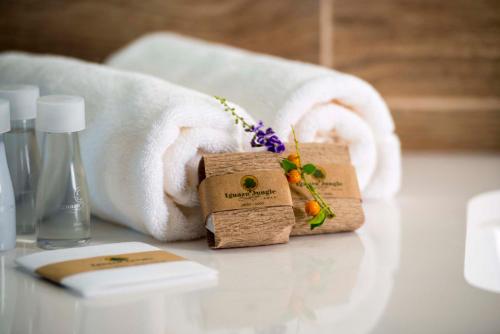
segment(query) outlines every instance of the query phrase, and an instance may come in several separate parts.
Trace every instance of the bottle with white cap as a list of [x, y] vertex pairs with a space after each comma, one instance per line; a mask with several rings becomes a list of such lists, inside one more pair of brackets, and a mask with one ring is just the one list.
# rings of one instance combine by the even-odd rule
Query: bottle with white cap
[[6, 100], [0, 99], [0, 251], [3, 251], [11, 249], [15, 247], [16, 239], [16, 225], [14, 193], [7, 163], [3, 134], [10, 130], [9, 102]]
[[32, 234], [35, 232], [35, 203], [36, 189], [39, 171], [40, 155], [35, 132], [36, 102], [39, 96], [39, 91], [38, 87], [30, 85], [0, 85], [0, 97], [9, 100], [10, 104], [10, 119], [11, 131], [5, 135], [5, 142], [7, 159], [14, 190], [16, 206], [17, 230], [17, 235]]
[[37, 130], [44, 133], [44, 139], [42, 147], [42, 164], [37, 193], [37, 243], [39, 247], [49, 249], [78, 246], [86, 244], [90, 238], [90, 211], [86, 179], [80, 153], [78, 132], [85, 129], [85, 114], [84, 99], [78, 96], [58, 95], [49, 95], [37, 99], [38, 115], [36, 125]]

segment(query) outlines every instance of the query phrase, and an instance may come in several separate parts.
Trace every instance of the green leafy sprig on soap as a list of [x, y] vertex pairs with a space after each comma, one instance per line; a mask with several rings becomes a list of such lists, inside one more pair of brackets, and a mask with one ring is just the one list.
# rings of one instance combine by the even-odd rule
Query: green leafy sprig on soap
[[323, 172], [312, 163], [307, 163], [302, 166], [299, 145], [293, 126], [292, 130], [295, 146], [295, 153], [290, 154], [288, 157], [281, 160], [281, 165], [287, 176], [288, 182], [292, 184], [296, 184], [301, 183], [308, 190], [312, 197], [305, 205], [305, 212], [313, 218], [308, 220], [311, 230], [320, 226], [328, 219], [334, 218], [335, 214], [330, 206], [323, 198], [312, 183], [309, 182], [309, 177], [313, 176], [318, 177], [324, 176]]

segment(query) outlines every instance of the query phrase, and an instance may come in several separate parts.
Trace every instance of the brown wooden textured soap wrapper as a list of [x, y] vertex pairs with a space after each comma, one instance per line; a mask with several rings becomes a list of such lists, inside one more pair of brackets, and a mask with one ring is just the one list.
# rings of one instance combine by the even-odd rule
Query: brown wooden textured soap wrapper
[[60, 283], [64, 278], [69, 276], [87, 272], [125, 267], [134, 266], [145, 265], [164, 262], [181, 261], [185, 259], [175, 254], [160, 250], [155, 251], [150, 251], [121, 254], [108, 255], [64, 261], [50, 264], [38, 268], [35, 272], [39, 275], [55, 283]]
[[[228, 175], [226, 180], [231, 183], [231, 190], [225, 192], [237, 194], [248, 191], [242, 184], [242, 177], [247, 176], [256, 177], [258, 185], [255, 190], [260, 189], [264, 191], [273, 189], [280, 193], [280, 200], [264, 201], [259, 205], [253, 205], [249, 207], [237, 208], [241, 203], [228, 207], [224, 210], [210, 213], [210, 208], [214, 208], [214, 200], [207, 200], [208, 193], [207, 189], [199, 191], [206, 222], [212, 227], [207, 229], [209, 246], [213, 248], [225, 248], [257, 246], [284, 243], [288, 242], [295, 220], [288, 184], [279, 164], [279, 159], [277, 155], [269, 152], [248, 152], [243, 153], [208, 154], [203, 156], [199, 166], [200, 182], [208, 179], [219, 180], [225, 179], [215, 177]], [[212, 191], [217, 196], [221, 196], [222, 192], [218, 193], [215, 187]]]
[[[307, 222], [311, 217], [306, 214], [304, 208], [305, 204], [311, 197], [307, 191], [302, 187], [296, 186], [291, 186], [292, 192], [293, 207], [295, 216], [295, 224], [291, 234], [293, 236], [354, 231], [363, 225], [365, 219], [363, 209], [361, 203], [361, 198], [355, 170], [351, 165], [349, 153], [347, 145], [340, 143], [324, 144], [308, 143], [300, 144], [300, 149], [302, 164], [312, 163], [319, 167], [325, 173], [325, 178], [321, 179], [310, 177], [310, 180], [316, 185], [319, 192], [335, 212], [336, 217], [332, 219], [327, 219], [323, 225], [312, 230]], [[286, 152], [285, 156], [289, 154], [291, 152]]]

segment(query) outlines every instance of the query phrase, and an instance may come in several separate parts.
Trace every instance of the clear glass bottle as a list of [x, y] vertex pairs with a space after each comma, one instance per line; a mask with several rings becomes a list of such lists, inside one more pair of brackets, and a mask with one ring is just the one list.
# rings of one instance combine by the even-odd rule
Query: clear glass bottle
[[17, 235], [33, 234], [35, 231], [35, 226], [36, 188], [39, 174], [40, 154], [34, 128], [36, 123], [34, 119], [27, 120], [11, 120], [11, 131], [5, 135], [5, 141], [8, 163], [15, 195], [16, 209]]
[[19, 235], [34, 234], [35, 230], [35, 204], [36, 188], [38, 180], [40, 155], [35, 132], [36, 102], [39, 95], [39, 91], [38, 87], [30, 85], [2, 85], [0, 88], [0, 97], [8, 99], [10, 103], [10, 107], [11, 131], [5, 135], [5, 144], [8, 164], [14, 190], [16, 207], [17, 233]]
[[15, 247], [16, 239], [16, 224], [15, 209], [14, 194], [11, 180], [6, 158], [5, 147], [3, 137], [4, 133], [10, 131], [10, 124], [9, 105], [8, 101], [0, 99], [0, 251], [4, 251], [12, 249]]
[[37, 243], [39, 247], [47, 249], [70, 247], [84, 245], [90, 240], [90, 209], [86, 179], [80, 153], [78, 132], [85, 128], [84, 100], [80, 97], [60, 95], [42, 96], [38, 101], [38, 107], [37, 130], [44, 132], [44, 139], [42, 145], [42, 163], [37, 192]]

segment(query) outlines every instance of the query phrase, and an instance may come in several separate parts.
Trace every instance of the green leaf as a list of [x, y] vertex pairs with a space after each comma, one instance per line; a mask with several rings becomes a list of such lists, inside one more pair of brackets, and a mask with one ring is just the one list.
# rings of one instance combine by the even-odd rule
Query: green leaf
[[317, 168], [313, 174], [312, 174], [315, 178], [320, 179], [324, 179], [326, 176], [322, 170], [318, 168]]
[[316, 170], [316, 169], [315, 165], [311, 164], [307, 164], [303, 166], [303, 170], [306, 174], [310, 175], [313, 174]]
[[282, 159], [281, 164], [282, 168], [284, 169], [285, 173], [288, 173], [290, 170], [297, 169], [297, 167], [294, 163], [287, 159]]
[[318, 214], [309, 220], [308, 222], [310, 225], [311, 230], [322, 225], [326, 219], [327, 218], [325, 213], [324, 210], [321, 210]]

